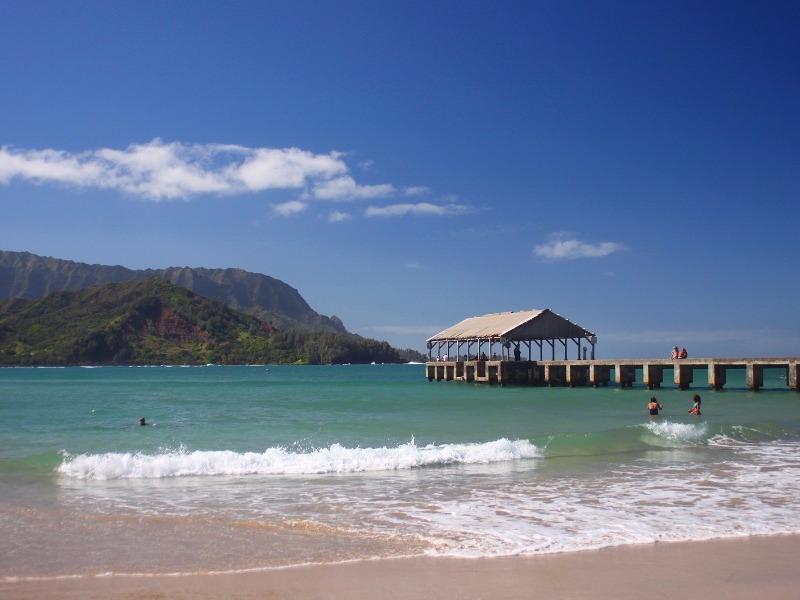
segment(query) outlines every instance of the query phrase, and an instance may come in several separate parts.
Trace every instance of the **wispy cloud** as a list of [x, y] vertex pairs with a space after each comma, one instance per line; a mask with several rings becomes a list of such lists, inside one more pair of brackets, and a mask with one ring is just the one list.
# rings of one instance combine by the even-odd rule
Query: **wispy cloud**
[[20, 150], [5, 146], [0, 149], [0, 183], [5, 184], [16, 178], [37, 183], [58, 183], [84, 188], [111, 189], [150, 200], [183, 199], [202, 194], [228, 195], [268, 190], [312, 188], [347, 175], [348, 168], [339, 153], [317, 154], [295, 148], [278, 149], [245, 147], [236, 145], [169, 143], [156, 139], [146, 144], [134, 144], [122, 150], [104, 148], [78, 153], [50, 149], [40, 150]]
[[430, 193], [430, 189], [424, 186], [411, 186], [403, 189], [403, 194], [406, 196], [416, 196], [425, 195]]
[[[103, 148], [77, 153], [54, 149], [34, 150], [19, 149], [8, 146], [0, 147], [0, 186], [18, 180], [41, 184], [57, 184], [84, 189], [110, 190], [153, 201], [188, 199], [201, 195], [221, 196], [272, 191], [294, 192], [295, 198], [273, 205], [273, 214], [286, 217], [303, 212], [315, 202], [385, 201], [399, 197], [417, 197], [431, 194], [426, 186], [398, 187], [390, 183], [368, 184], [356, 182], [341, 152], [319, 154], [295, 148], [246, 147], [232, 144], [195, 144], [163, 141], [157, 138], [148, 143], [131, 145], [123, 149]], [[445, 204], [426, 202], [371, 206], [365, 211], [366, 216], [396, 217], [407, 215], [453, 216], [469, 212], [469, 208], [449, 198]], [[327, 217], [331, 223], [353, 218], [353, 213], [333, 211]]]
[[383, 207], [371, 206], [367, 208], [365, 214], [369, 217], [397, 217], [409, 215], [420, 215], [443, 216], [461, 215], [471, 211], [470, 207], [453, 203], [441, 205], [427, 202], [422, 202], [418, 203], [402, 203], [384, 206]]
[[353, 217], [349, 214], [341, 211], [332, 211], [328, 217], [328, 221], [332, 223], [340, 222], [351, 219]]
[[627, 249], [623, 244], [612, 242], [587, 243], [577, 239], [566, 237], [562, 234], [556, 234], [550, 242], [535, 246], [533, 252], [534, 256], [540, 259], [548, 261], [577, 260], [577, 259], [602, 257]]
[[312, 187], [309, 197], [320, 200], [348, 200], [369, 199], [389, 197], [397, 194], [396, 189], [391, 184], [371, 185], [358, 185], [353, 178], [349, 176], [343, 176], [318, 182]]
[[292, 200], [274, 206], [273, 209], [275, 213], [281, 216], [288, 216], [305, 211], [309, 207], [306, 203], [296, 200]]

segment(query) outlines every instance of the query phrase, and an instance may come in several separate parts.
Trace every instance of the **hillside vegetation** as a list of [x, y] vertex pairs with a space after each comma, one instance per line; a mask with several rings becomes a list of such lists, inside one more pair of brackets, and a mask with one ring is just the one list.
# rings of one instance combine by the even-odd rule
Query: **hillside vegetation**
[[60, 291], [37, 300], [14, 298], [0, 301], [0, 366], [190, 364], [277, 364], [281, 363], [322, 364], [382, 362], [402, 362], [398, 351], [385, 342], [362, 338], [342, 331], [300, 329], [278, 330], [272, 324], [159, 278], [150, 278], [143, 281], [113, 282], [76, 291]]
[[159, 277], [208, 298], [222, 302], [232, 308], [246, 312], [281, 329], [297, 328], [311, 330], [346, 332], [345, 327], [337, 317], [327, 317], [314, 311], [296, 289], [277, 279], [262, 274], [249, 272], [239, 269], [217, 269], [178, 267], [160, 269], [132, 270], [124, 267], [81, 263], [22, 252], [0, 251], [0, 298], [41, 298], [60, 291], [73, 291], [113, 282], [138, 281]]

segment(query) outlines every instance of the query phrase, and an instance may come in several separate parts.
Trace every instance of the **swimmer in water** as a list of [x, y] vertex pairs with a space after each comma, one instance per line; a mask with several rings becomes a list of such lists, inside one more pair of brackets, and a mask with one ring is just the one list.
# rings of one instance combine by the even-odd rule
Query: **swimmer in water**
[[144, 417], [141, 417], [139, 420], [139, 425], [141, 426], [145, 426], [147, 425], [146, 421]]
[[701, 400], [699, 395], [695, 394], [693, 397], [694, 404], [692, 408], [687, 412], [690, 414], [701, 415], [700, 409], [701, 407]]
[[659, 410], [663, 410], [665, 408], [656, 400], [657, 399], [653, 396], [647, 406], [649, 410], [649, 415], [659, 415]]

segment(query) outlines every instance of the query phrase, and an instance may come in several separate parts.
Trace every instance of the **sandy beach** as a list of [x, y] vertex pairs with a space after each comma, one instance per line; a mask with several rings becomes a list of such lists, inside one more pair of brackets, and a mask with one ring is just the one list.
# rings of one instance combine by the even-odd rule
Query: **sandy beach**
[[728, 600], [768, 597], [772, 600], [797, 598], [800, 580], [797, 558], [800, 553], [800, 535], [684, 543], [662, 543], [610, 548], [594, 551], [526, 557], [470, 559], [419, 558], [369, 561], [332, 565], [298, 567], [257, 572], [204, 575], [128, 576], [12, 582], [0, 583], [0, 599], [84, 598], [143, 599], [177, 598], [308, 599], [436, 598], [440, 599], [593, 598], [638, 599], [642, 598], [699, 599], [724, 597]]

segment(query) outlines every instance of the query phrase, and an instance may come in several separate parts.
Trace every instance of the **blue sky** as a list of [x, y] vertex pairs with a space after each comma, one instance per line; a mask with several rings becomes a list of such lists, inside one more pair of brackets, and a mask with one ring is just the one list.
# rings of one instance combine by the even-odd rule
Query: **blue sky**
[[800, 354], [798, 257], [800, 253], [800, 4], [796, 2], [519, 2], [485, 1], [61, 2], [9, 0], [0, 23], [0, 247], [77, 261], [140, 268], [179, 266], [244, 269], [276, 277], [296, 288], [317, 312], [340, 317], [349, 331], [424, 351], [426, 338], [467, 317], [493, 312], [548, 308], [598, 334], [598, 357], [663, 357], [675, 343], [696, 356], [779, 356]]

